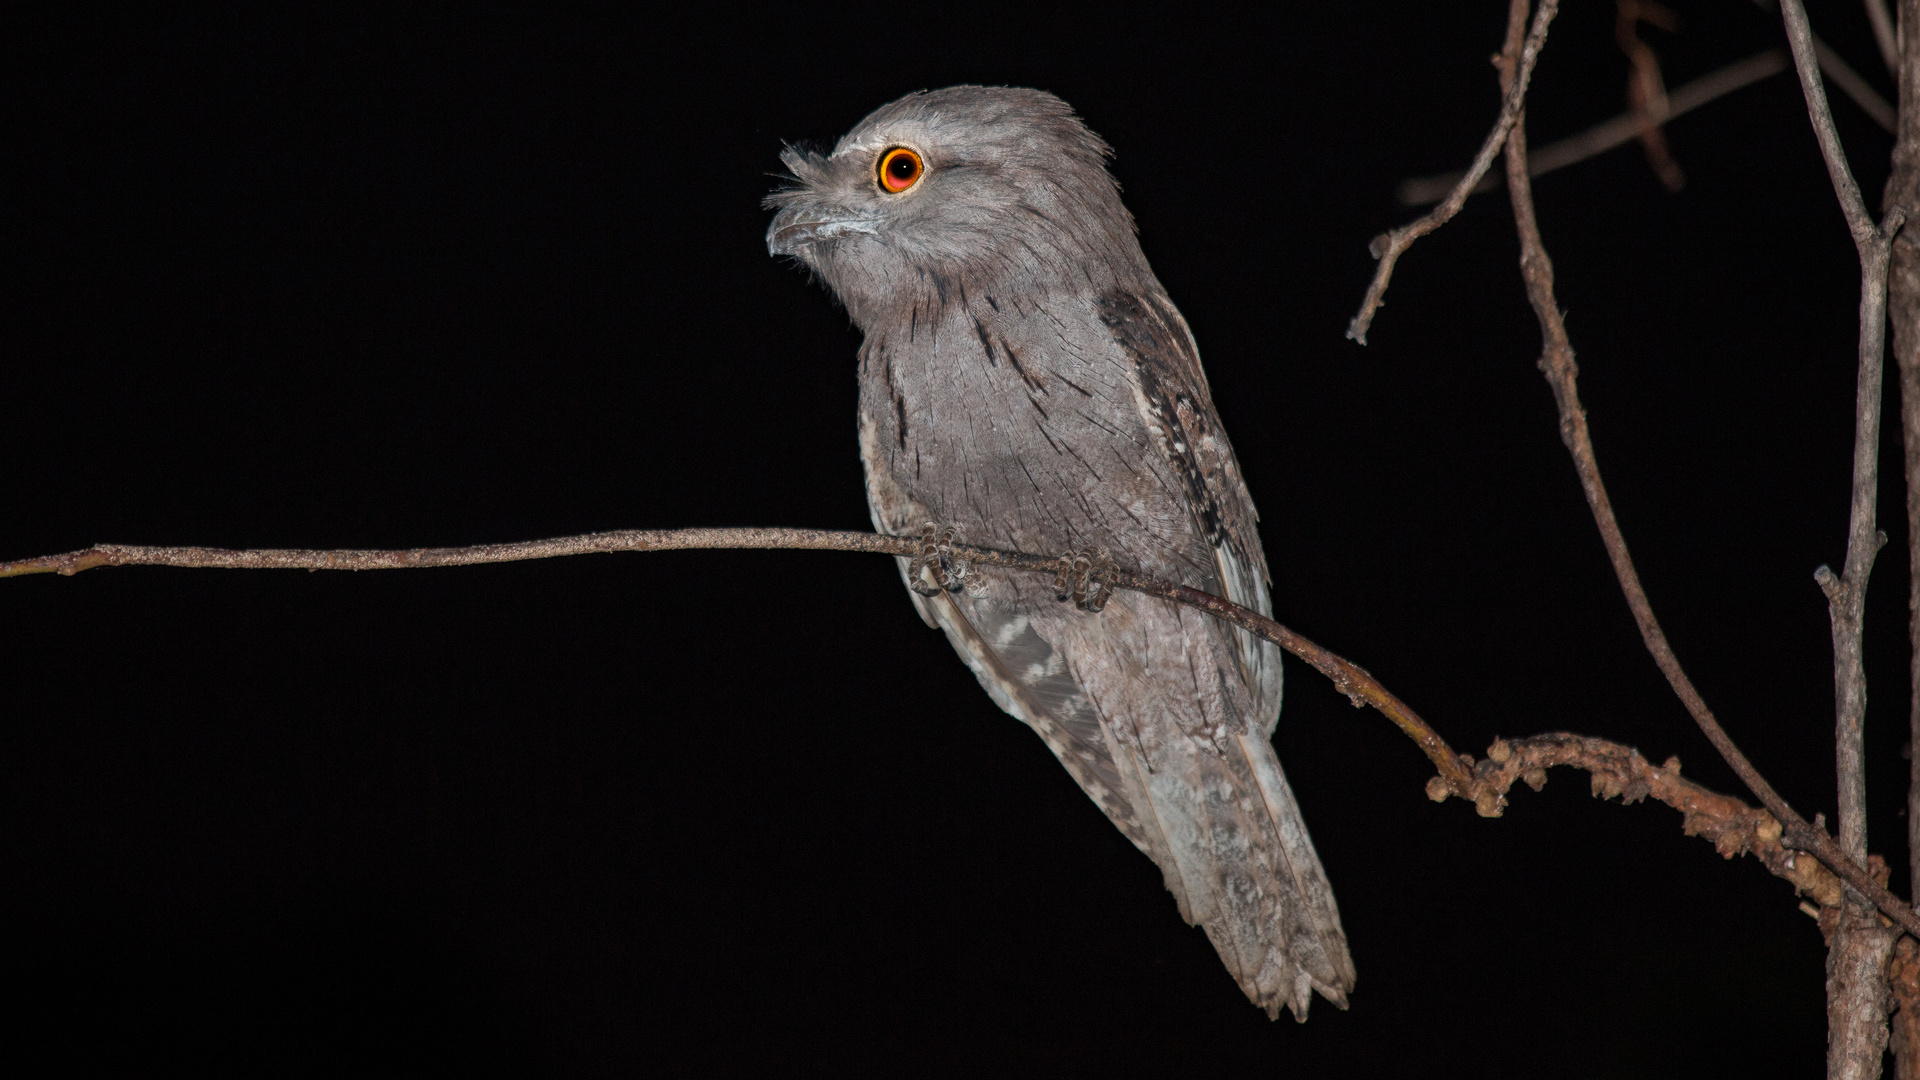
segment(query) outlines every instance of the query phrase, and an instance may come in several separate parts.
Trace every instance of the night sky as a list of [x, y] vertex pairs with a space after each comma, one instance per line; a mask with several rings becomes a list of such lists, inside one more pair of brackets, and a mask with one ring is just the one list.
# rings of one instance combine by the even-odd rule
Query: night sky
[[[1107, 140], [1148, 257], [1191, 324], [1257, 506], [1281, 621], [1371, 670], [1465, 752], [1502, 736], [1566, 730], [1618, 740], [1744, 798], [1642, 649], [1560, 441], [1505, 198], [1485, 195], [1405, 257], [1366, 348], [1342, 336], [1371, 276], [1370, 237], [1415, 215], [1393, 199], [1402, 179], [1464, 167], [1495, 115], [1505, 4], [1334, 3], [1132, 18], [1108, 7], [901, 5], [849, 12], [551, 15], [385, 4], [370, 12], [254, 6], [171, 14], [55, 5], [9, 16], [1, 66], [0, 559], [116, 542], [244, 547], [416, 547], [696, 524], [870, 528], [854, 435], [856, 332], [823, 289], [764, 249], [782, 140], [830, 140], [901, 93], [965, 82], [1037, 86], [1064, 96]], [[700, 551], [359, 575], [128, 568], [0, 582], [0, 882], [15, 1054], [140, 1072], [530, 1075], [1015, 1074], [1562, 1076], [1818, 1075], [1824, 1057], [1823, 942], [1786, 883], [1683, 834], [1670, 808], [1601, 802], [1565, 770], [1494, 821], [1424, 797], [1429, 762], [1389, 724], [1293, 661], [1276, 742], [1337, 893], [1360, 976], [1351, 1009], [1271, 1022], [1244, 999], [1204, 935], [1030, 731], [995, 708], [878, 556]], [[1632, 144], [1535, 185], [1602, 467], [1656, 609], [1703, 693], [1758, 766], [1803, 814], [1833, 813], [1831, 650], [1815, 567], [1845, 554], [1858, 267], [1792, 76], [1777, 76], [1673, 122], [1668, 138], [1689, 183], [1671, 195]], [[1869, 619], [1871, 841], [1904, 891], [1905, 534], [1895, 419]], [[1627, 71], [1609, 2], [1569, 0], [1540, 61], [1528, 126], [1536, 147], [1620, 113]], [[1741, 0], [1679, 3], [1680, 32], [1645, 29], [1673, 86], [1783, 41], [1776, 16]], [[1814, 28], [1891, 97], [1860, 3], [1820, 0]], [[1839, 95], [1833, 109], [1869, 202], [1877, 205], [1892, 139]]]

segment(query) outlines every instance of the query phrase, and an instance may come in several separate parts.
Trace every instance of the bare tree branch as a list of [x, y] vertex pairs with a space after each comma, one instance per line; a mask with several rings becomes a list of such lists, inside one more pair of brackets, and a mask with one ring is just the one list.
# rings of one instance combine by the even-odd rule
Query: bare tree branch
[[[1507, 138], [1506, 174], [1522, 245], [1521, 272], [1543, 332], [1543, 354], [1539, 363], [1553, 391], [1559, 411], [1562, 440], [1569, 449], [1597, 525], [1631, 611], [1653, 658], [1682, 702], [1712, 744], [1764, 806], [1783, 824], [1788, 845], [1811, 853], [1910, 932], [1920, 932], [1920, 916], [1874, 880], [1862, 864], [1847, 856], [1823, 829], [1813, 827], [1784, 801], [1731, 740], [1689, 679], [1668, 642], [1640, 582], [1602, 480], [1577, 387], [1577, 364], [1554, 296], [1552, 265], [1541, 239], [1532, 204], [1523, 123], [1515, 123]], [[1502, 65], [1503, 84], [1516, 66], [1512, 19]], [[1514, 0], [1514, 5], [1524, 18], [1524, 0]]]
[[[1867, 695], [1862, 650], [1865, 597], [1874, 558], [1886, 539], [1876, 526], [1878, 463], [1888, 266], [1892, 239], [1904, 223], [1905, 207], [1892, 206], [1879, 226], [1873, 222], [1852, 176], [1824, 92], [1812, 36], [1801, 0], [1781, 0], [1781, 11], [1817, 140], [1856, 246], [1861, 267], [1854, 461], [1847, 550], [1842, 574], [1838, 578], [1824, 565], [1814, 575], [1829, 599], [1834, 657], [1836, 712], [1835, 736], [1840, 846], [1854, 859], [1864, 861], [1867, 849], [1863, 723]], [[1895, 934], [1878, 921], [1864, 899], [1850, 896], [1830, 945], [1828, 965], [1829, 1077], [1877, 1077], [1888, 1038], [1886, 969]]]
[[1520, 54], [1517, 77], [1505, 88], [1500, 115], [1468, 170], [1440, 205], [1420, 219], [1374, 238], [1369, 250], [1379, 262], [1362, 305], [1346, 332], [1348, 337], [1363, 345], [1373, 317], [1381, 305], [1397, 260], [1413, 242], [1437, 229], [1458, 213], [1475, 185], [1488, 169], [1507, 135], [1522, 112], [1526, 90], [1550, 24], [1558, 10], [1558, 0], [1543, 0]]
[[[1112, 585], [1195, 607], [1281, 646], [1328, 677], [1357, 706], [1372, 705], [1416, 742], [1440, 771], [1427, 783], [1427, 796], [1439, 802], [1455, 795], [1473, 803], [1482, 817], [1502, 817], [1511, 785], [1519, 779], [1540, 790], [1548, 767], [1566, 765], [1593, 773], [1594, 794], [1631, 802], [1650, 796], [1683, 812], [1685, 834], [1706, 837], [1725, 858], [1746, 852], [1825, 908], [1841, 902], [1842, 881], [1816, 859], [1801, 857], [1783, 842], [1785, 830], [1774, 816], [1681, 778], [1677, 759], [1655, 770], [1636, 750], [1603, 740], [1559, 733], [1495, 742], [1482, 762], [1456, 752], [1419, 716], [1365, 670], [1270, 619], [1212, 594], [1122, 571], [1112, 571]], [[0, 578], [52, 573], [67, 576], [98, 567], [129, 566], [242, 569], [379, 570], [476, 565], [595, 553], [730, 549], [837, 550], [908, 557], [922, 553], [922, 539], [868, 533], [776, 528], [627, 530], [515, 543], [389, 550], [225, 549], [197, 547], [102, 545], [64, 554], [0, 563]], [[1048, 574], [1058, 573], [1058, 558], [954, 544], [953, 554], [969, 564]], [[1884, 878], [1885, 865], [1874, 858], [1872, 871]]]
[[[1520, 780], [1537, 792], [1545, 786], [1548, 768], [1562, 765], [1589, 772], [1593, 796], [1607, 799], [1618, 797], [1627, 805], [1649, 797], [1682, 812], [1684, 834], [1708, 839], [1725, 859], [1748, 853], [1823, 908], [1834, 909], [1844, 901], [1843, 882], [1817, 860], [1782, 844], [1783, 828], [1771, 814], [1682, 777], [1679, 758], [1671, 758], [1656, 769], [1635, 749], [1606, 740], [1563, 733], [1553, 733], [1517, 739], [1496, 739], [1474, 770], [1475, 781], [1505, 805], [1505, 794]], [[1887, 876], [1887, 865], [1876, 856], [1867, 863], [1871, 874], [1881, 881]], [[1430, 796], [1445, 798], [1438, 777], [1430, 783]]]
[[[626, 530], [521, 542], [453, 547], [383, 550], [351, 549], [267, 549], [235, 550], [218, 548], [100, 544], [80, 551], [0, 563], [0, 578], [48, 573], [68, 576], [97, 567], [142, 565], [190, 568], [345, 570], [355, 571], [458, 566], [532, 560], [583, 554], [698, 549], [798, 549], [867, 551], [909, 556], [919, 553], [918, 540], [869, 533], [777, 528]], [[1031, 555], [1032, 569], [1043, 569], [1040, 557]]]
[[[704, 529], [615, 531], [516, 543], [388, 550], [224, 549], [199, 547], [100, 545], [78, 551], [0, 563], [0, 578], [52, 573], [67, 576], [98, 567], [144, 565], [195, 568], [338, 570], [382, 570], [475, 565], [599, 553], [707, 549], [785, 549], [869, 552], [908, 558], [921, 553], [922, 540], [860, 532], [773, 528]], [[1428, 784], [1427, 795], [1440, 801], [1454, 794], [1474, 804], [1481, 816], [1501, 816], [1512, 777], [1477, 773], [1472, 756], [1457, 754], [1427, 722], [1364, 669], [1266, 617], [1217, 596], [1161, 580], [1116, 570], [1109, 574], [1113, 585], [1195, 607], [1282, 647], [1323, 674], [1358, 707], [1369, 704], [1411, 737], [1440, 772]], [[955, 544], [953, 554], [970, 564], [1056, 575], [1059, 558]], [[1763, 862], [1824, 904], [1830, 891], [1807, 859], [1776, 870], [1777, 859], [1762, 853]], [[1920, 916], [1880, 886], [1888, 915], [1920, 935]], [[1857, 885], [1875, 886], [1870, 875], [1842, 859], [1832, 871]], [[1779, 830], [1771, 837], [1793, 843], [1792, 830]], [[1807, 835], [1824, 836], [1802, 822], [1801, 828]], [[1702, 829], [1689, 833], [1717, 837]]]
[[1886, 279], [1892, 237], [1904, 223], [1905, 208], [1893, 206], [1882, 225], [1874, 224], [1846, 162], [1813, 58], [1811, 36], [1800, 0], [1783, 0], [1781, 7], [1817, 139], [1857, 249], [1861, 267], [1856, 405], [1856, 432], [1847, 552], [1842, 574], [1838, 578], [1824, 565], [1814, 575], [1829, 598], [1833, 625], [1837, 709], [1836, 748], [1839, 770], [1839, 836], [1841, 845], [1856, 859], [1865, 858], [1866, 832], [1862, 727], [1866, 697], [1861, 638], [1865, 593], [1872, 564], [1886, 537], [1876, 529], [1878, 451], [1883, 373]]
[[[792, 549], [867, 552], [909, 557], [923, 553], [923, 540], [870, 533], [778, 528], [631, 530], [504, 544], [394, 550], [235, 550], [193, 547], [146, 547], [104, 544], [71, 553], [0, 563], [0, 578], [45, 573], [70, 575], [101, 566], [150, 565], [199, 568], [373, 570], [473, 565], [596, 553], [705, 549]], [[1356, 706], [1371, 705], [1409, 734], [1433, 762], [1450, 790], [1480, 806], [1470, 769], [1471, 758], [1456, 754], [1422, 718], [1363, 669], [1266, 617], [1206, 592], [1116, 569], [1107, 575], [1112, 585], [1194, 607], [1279, 645], [1327, 676]], [[953, 543], [953, 554], [970, 564], [1057, 575], [1061, 559]]]

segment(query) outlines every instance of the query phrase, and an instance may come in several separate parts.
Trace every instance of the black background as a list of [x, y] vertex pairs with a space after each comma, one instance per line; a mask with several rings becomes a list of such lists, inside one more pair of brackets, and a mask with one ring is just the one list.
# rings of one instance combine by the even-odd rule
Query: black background
[[[70, 550], [97, 541], [296, 547], [453, 545], [628, 527], [767, 524], [868, 528], [853, 431], [855, 332], [824, 292], [764, 252], [762, 210], [782, 139], [829, 140], [902, 92], [963, 82], [1029, 84], [1061, 93], [1107, 138], [1150, 259], [1193, 326], [1258, 505], [1280, 619], [1371, 669], [1466, 751], [1501, 735], [1565, 729], [1617, 739], [1739, 792], [1641, 649], [1558, 437], [1505, 199], [1485, 196], [1406, 257], [1366, 349], [1343, 339], [1402, 178], [1462, 167], [1494, 117], [1503, 3], [1282, 5], [1252, 13], [936, 5], [695, 15], [247, 7], [165, 14], [51, 5], [5, 33], [0, 558]], [[1, 1056], [213, 1071], [564, 1074], [958, 1073], [1559, 1076], [1816, 1075], [1824, 1055], [1823, 943], [1786, 884], [1683, 834], [1671, 809], [1599, 803], [1567, 772], [1493, 822], [1423, 796], [1428, 764], [1393, 728], [1296, 664], [1276, 740], [1338, 892], [1361, 978], [1351, 1008], [1273, 1024], [1247, 1002], [1144, 860], [915, 616], [882, 558], [722, 551], [362, 575], [126, 569], [0, 583], [5, 972], [24, 1008]], [[1703, 692], [1774, 784], [1803, 812], [1832, 811], [1830, 649], [1814, 567], [1844, 555], [1858, 269], [1791, 76], [1777, 76], [1670, 125], [1688, 188], [1668, 195], [1631, 145], [1536, 185], [1603, 466], [1656, 607]], [[1870, 614], [1872, 834], [1904, 892], [1905, 541], [1896, 464]], [[1626, 71], [1608, 2], [1570, 0], [1540, 63], [1529, 126], [1537, 146], [1620, 112]], [[1672, 86], [1780, 41], [1776, 17], [1737, 0], [1680, 4], [1682, 33], [1650, 31]], [[1859, 3], [1816, 2], [1814, 25], [1890, 96]], [[1834, 112], [1873, 203], [1892, 140], [1837, 95]]]

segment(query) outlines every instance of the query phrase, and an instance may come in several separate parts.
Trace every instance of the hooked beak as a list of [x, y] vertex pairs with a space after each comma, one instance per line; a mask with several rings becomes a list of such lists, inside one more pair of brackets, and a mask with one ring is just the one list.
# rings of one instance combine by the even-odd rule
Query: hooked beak
[[[769, 228], [767, 239], [770, 254], [795, 256], [812, 245], [855, 235], [876, 236], [876, 228], [870, 220], [851, 216], [839, 218], [822, 215], [819, 210], [794, 208], [777, 216]], [[804, 217], [808, 220], [793, 220]]]

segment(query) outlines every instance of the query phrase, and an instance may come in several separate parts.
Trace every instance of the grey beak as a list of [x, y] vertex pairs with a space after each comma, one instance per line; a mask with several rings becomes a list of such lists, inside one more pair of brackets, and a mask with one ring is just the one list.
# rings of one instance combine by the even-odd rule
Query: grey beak
[[769, 252], [774, 255], [797, 255], [804, 249], [816, 244], [856, 235], [876, 235], [876, 228], [872, 222], [861, 218], [835, 218], [813, 215], [818, 211], [805, 214], [811, 220], [792, 220], [787, 212], [776, 216], [768, 231], [767, 240]]

